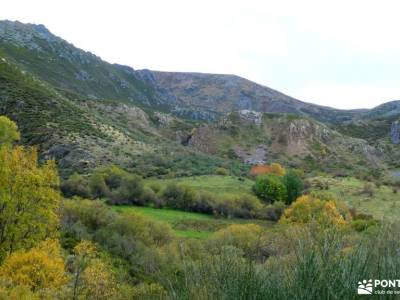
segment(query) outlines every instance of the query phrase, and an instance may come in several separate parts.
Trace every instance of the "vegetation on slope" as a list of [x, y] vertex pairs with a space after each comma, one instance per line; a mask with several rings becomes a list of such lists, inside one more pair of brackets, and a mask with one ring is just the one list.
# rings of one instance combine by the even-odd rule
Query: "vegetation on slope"
[[[395, 118], [398, 111], [396, 102], [368, 111], [340, 111], [303, 103], [277, 92], [237, 77], [203, 74], [156, 73], [149, 71], [137, 72], [128, 67], [108, 64], [92, 54], [83, 51], [50, 33], [44, 26], [5, 21], [0, 23], [0, 34], [2, 38], [0, 45], [2, 87], [0, 112], [6, 114], [19, 123], [23, 134], [23, 143], [39, 144], [41, 158], [56, 158], [63, 176], [78, 170], [89, 172], [97, 166], [113, 163], [145, 176], [184, 176], [212, 174], [216, 168], [223, 167], [229, 170], [231, 174], [243, 176], [251, 164], [278, 161], [287, 166], [295, 166], [310, 171], [317, 169], [332, 173], [344, 170], [349, 174], [355, 170], [366, 173], [371, 168], [385, 169], [386, 164], [395, 164], [398, 160], [395, 147], [389, 143], [374, 143], [375, 137], [387, 136], [387, 118]], [[218, 105], [223, 105], [226, 113], [213, 116], [211, 126], [195, 121], [216, 111]], [[187, 105], [204, 98], [208, 98], [191, 113], [186, 113]], [[185, 115], [185, 120], [180, 120], [165, 112]], [[223, 91], [223, 101], [218, 101], [215, 91]], [[366, 127], [357, 121], [365, 116], [368, 121]], [[312, 117], [321, 118], [330, 126], [314, 121]], [[273, 113], [263, 114], [265, 107], [271, 108]], [[335, 128], [345, 134], [341, 135], [330, 128]], [[337, 121], [346, 119], [346, 123], [339, 125]], [[184, 88], [189, 82], [194, 86]], [[361, 137], [365, 140], [346, 137]]]
[[[151, 76], [151, 72], [136, 72], [126, 67], [110, 65], [50, 34], [44, 27], [6, 23], [28, 33], [16, 39], [11, 30], [0, 43], [0, 112], [19, 122], [20, 136], [15, 123], [5, 117], [0, 118], [0, 299], [116, 299], [355, 299], [358, 280], [369, 278], [396, 278], [399, 267], [398, 182], [381, 179], [386, 162], [395, 168], [397, 147], [387, 140], [386, 126], [398, 117], [398, 103], [394, 102], [371, 111], [344, 112], [305, 106], [295, 101], [282, 101], [275, 109], [299, 114], [265, 114], [245, 110], [226, 115], [213, 124], [179, 119], [157, 109], [167, 109], [162, 101], [174, 98], [152, 98], [166, 92], [148, 86], [138, 74]], [[175, 112], [196, 119], [211, 118], [215, 112], [210, 107], [188, 112], [177, 106]], [[330, 122], [347, 119], [346, 125], [329, 126], [303, 116], [316, 116], [321, 110], [325, 113], [319, 117]], [[56, 158], [65, 180], [59, 181], [55, 162], [46, 158]], [[21, 144], [39, 146], [40, 160], [35, 148], [15, 145], [21, 136]], [[213, 77], [218, 84], [221, 77], [204, 74], [205, 83]], [[353, 115], [365, 117], [365, 122], [353, 122]], [[179, 92], [179, 97], [187, 97], [194, 89]], [[264, 163], [280, 161], [286, 169], [277, 164], [268, 166]], [[209, 87], [200, 85], [203, 94], [210, 93]], [[248, 100], [254, 91], [240, 94]], [[250, 164], [262, 164], [250, 173]], [[322, 170], [336, 176], [318, 175]], [[4, 34], [4, 23], [0, 22], [0, 34]], [[282, 100], [288, 99], [283, 94], [275, 93]], [[289, 166], [304, 169], [290, 171]]]
[[53, 90], [44, 85], [30, 76], [25, 74], [4, 59], [0, 51], [0, 83], [1, 113], [6, 114], [17, 121], [22, 132], [23, 141], [26, 143], [37, 144], [45, 143], [49, 135], [64, 135], [72, 133], [89, 136], [93, 134], [101, 134], [92, 125], [89, 118], [84, 111], [69, 101], [60, 96]]
[[126, 99], [137, 103], [158, 104], [154, 101], [153, 90], [133, 75], [133, 69], [123, 66], [109, 64], [92, 54], [79, 49], [50, 33], [44, 26], [25, 24], [17, 22], [0, 21], [0, 33], [2, 37], [0, 44], [0, 48], [6, 58], [15, 63], [24, 70], [33, 74], [37, 77], [62, 91], [64, 90], [95, 98]]
[[382, 220], [397, 220], [398, 216], [400, 184], [396, 181], [388, 186], [388, 183], [373, 182], [357, 179], [352, 177], [340, 178], [334, 178], [326, 176], [324, 177], [316, 177], [309, 180], [314, 190], [314, 194], [319, 195], [326, 199], [329, 198], [342, 200], [352, 207], [354, 207], [361, 212], [372, 215], [376, 218]]
[[[230, 219], [216, 219], [210, 215], [181, 212], [174, 210], [125, 206], [111, 207], [99, 200], [88, 200], [79, 198], [61, 199], [55, 165], [50, 161], [39, 167], [36, 154], [33, 150], [11, 145], [18, 137], [15, 124], [5, 118], [0, 118], [1, 160], [0, 207], [6, 208], [8, 216], [0, 223], [3, 233], [0, 248], [0, 296], [5, 299], [206, 299], [289, 299], [317, 299], [338, 296], [348, 299], [355, 298], [356, 285], [360, 278], [392, 278], [400, 265], [397, 253], [399, 239], [397, 225], [383, 225], [326, 194], [326, 184], [322, 183], [325, 194], [319, 191], [300, 197], [286, 208], [278, 224], [256, 220], [243, 215], [244, 220]], [[96, 196], [131, 202], [140, 198], [147, 188], [157, 189], [157, 182], [146, 181], [146, 187], [140, 178], [118, 168], [99, 169], [88, 182], [77, 174], [72, 178], [78, 191], [101, 192]], [[193, 191], [168, 183], [162, 192], [165, 201], [185, 207], [193, 201]], [[232, 184], [231, 177], [219, 175], [222, 183], [226, 180], [226, 188]], [[203, 177], [203, 186], [211, 177]], [[363, 192], [371, 192], [365, 188]]]

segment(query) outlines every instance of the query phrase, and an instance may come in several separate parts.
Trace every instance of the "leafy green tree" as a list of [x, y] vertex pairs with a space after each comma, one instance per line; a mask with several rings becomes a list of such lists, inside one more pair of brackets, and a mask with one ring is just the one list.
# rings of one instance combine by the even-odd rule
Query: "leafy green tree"
[[285, 202], [289, 205], [294, 201], [301, 195], [304, 188], [303, 182], [297, 172], [292, 170], [290, 170], [284, 175], [283, 180], [284, 184], [285, 183], [287, 191], [287, 198]]
[[12, 149], [3, 145], [0, 150], [0, 260], [5, 258], [6, 255], [21, 248], [28, 248], [33, 246], [45, 238], [56, 234], [58, 223], [57, 213], [61, 198], [58, 190], [59, 180], [54, 161], [48, 161], [42, 166], [38, 167], [38, 162], [37, 151], [33, 148], [16, 147]]
[[271, 174], [266, 176], [259, 176], [256, 180], [255, 184], [253, 186], [253, 192], [261, 199], [270, 203], [272, 203], [275, 201], [281, 201], [285, 202], [287, 198], [287, 189], [281, 177]]
[[16, 124], [8, 118], [4, 116], [0, 116], [0, 144], [3, 145], [10, 145], [15, 141], [19, 140], [20, 136], [19, 132]]
[[109, 195], [110, 193], [108, 186], [107, 186], [103, 175], [99, 173], [93, 173], [89, 180], [89, 186], [92, 197], [95, 198], [105, 197]]

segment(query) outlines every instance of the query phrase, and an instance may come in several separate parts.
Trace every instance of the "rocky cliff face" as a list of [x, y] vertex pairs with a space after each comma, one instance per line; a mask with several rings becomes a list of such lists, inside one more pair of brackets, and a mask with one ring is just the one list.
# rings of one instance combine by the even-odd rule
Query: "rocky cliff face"
[[188, 141], [185, 145], [198, 151], [213, 155], [224, 155], [228, 157], [235, 157], [245, 163], [253, 165], [268, 163], [279, 161], [286, 165], [290, 164], [299, 167], [305, 167], [308, 161], [312, 160], [322, 168], [335, 168], [339, 170], [345, 166], [348, 167], [352, 166], [356, 168], [356, 164], [378, 167], [383, 164], [384, 153], [371, 146], [364, 140], [344, 136], [319, 122], [306, 118], [283, 115], [254, 114], [247, 111], [241, 111], [236, 114], [231, 114], [216, 123], [200, 126], [187, 135]]
[[289, 155], [302, 155], [310, 153], [310, 145], [313, 143], [328, 144], [333, 138], [334, 133], [330, 130], [323, 126], [309, 120], [305, 119], [299, 119], [289, 122], [287, 127], [286, 132], [282, 132], [287, 136], [287, 151]]
[[396, 121], [392, 123], [391, 130], [390, 135], [391, 133], [391, 139], [394, 144], [400, 144], [400, 122], [398, 121]]

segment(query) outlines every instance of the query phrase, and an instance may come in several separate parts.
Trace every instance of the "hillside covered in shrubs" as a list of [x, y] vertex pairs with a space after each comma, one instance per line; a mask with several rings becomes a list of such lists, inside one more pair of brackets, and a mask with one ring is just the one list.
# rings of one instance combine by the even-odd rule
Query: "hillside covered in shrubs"
[[[399, 277], [400, 261], [399, 209], [400, 173], [399, 101], [394, 101], [371, 109], [342, 110], [306, 103], [234, 75], [143, 71], [106, 62], [54, 35], [43, 26], [9, 21], [0, 22], [0, 300], [167, 300], [357, 299], [357, 283], [370, 279], [394, 279]], [[386, 294], [379, 299], [395, 299], [398, 294]]]
[[[354, 297], [354, 287], [348, 284], [348, 279], [367, 278], [373, 276], [394, 276], [400, 262], [397, 255], [398, 239], [394, 233], [397, 225], [379, 221], [340, 200], [326, 197], [318, 191], [304, 190], [307, 179], [301, 172], [275, 165], [262, 175], [249, 180], [254, 184], [245, 195], [220, 196], [185, 185], [169, 183], [163, 186], [143, 179], [115, 166], [101, 168], [86, 176], [74, 174], [68, 179], [60, 182], [54, 162], [38, 163], [36, 149], [14, 145], [19, 138], [17, 126], [7, 118], [0, 117], [0, 150], [1, 190], [0, 204], [3, 209], [0, 220], [1, 237], [0, 244], [0, 296], [4, 299], [104, 299], [278, 299], [332, 297], [338, 293], [345, 298]], [[157, 210], [170, 209], [207, 214], [218, 220], [237, 218], [249, 221], [233, 223], [217, 228], [204, 238], [181, 238], [167, 222], [130, 211], [120, 211], [112, 208], [144, 206]], [[272, 221], [273, 225], [265, 226], [261, 219]]]

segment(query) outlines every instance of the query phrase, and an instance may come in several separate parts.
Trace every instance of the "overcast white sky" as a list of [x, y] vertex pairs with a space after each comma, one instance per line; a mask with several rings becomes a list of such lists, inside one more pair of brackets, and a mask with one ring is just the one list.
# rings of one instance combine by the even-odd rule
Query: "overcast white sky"
[[0, 0], [0, 19], [5, 19], [44, 24], [49, 30], [81, 48], [97, 55], [110, 62], [129, 65], [136, 69], [144, 68], [167, 71], [189, 71], [236, 74], [278, 90], [301, 100], [339, 108], [351, 108], [372, 107], [384, 102], [400, 98], [400, 1], [338, 0], [333, 1], [313, 0], [240, 1], [230, 0], [144, 0], [140, 1], [128, 0], [97, 1], [91, 0]]

